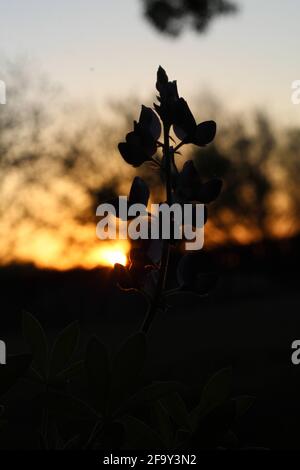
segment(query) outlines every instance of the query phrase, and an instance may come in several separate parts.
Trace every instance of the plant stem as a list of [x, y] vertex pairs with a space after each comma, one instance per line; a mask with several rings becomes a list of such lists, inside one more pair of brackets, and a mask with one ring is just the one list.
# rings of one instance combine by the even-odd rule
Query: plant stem
[[180, 142], [174, 149], [174, 153], [178, 151], [185, 143], [184, 140]]
[[[162, 295], [164, 291], [165, 287], [167, 274], [169, 259], [170, 246], [168, 240], [163, 240], [163, 245], [161, 262], [159, 272], [159, 278], [157, 283], [155, 295], [143, 324], [141, 330], [143, 332], [146, 334], [149, 330], [156, 315], [160, 307], [161, 303]], [[164, 159], [165, 169], [166, 187], [167, 203], [170, 205], [172, 202], [172, 194], [171, 171], [171, 159], [169, 141], [169, 136], [170, 126], [164, 123]]]

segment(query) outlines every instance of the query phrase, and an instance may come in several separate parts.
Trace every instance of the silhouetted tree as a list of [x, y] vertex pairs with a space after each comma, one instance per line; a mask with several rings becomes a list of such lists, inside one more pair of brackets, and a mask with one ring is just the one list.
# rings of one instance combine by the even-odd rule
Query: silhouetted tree
[[156, 28], [161, 32], [174, 36], [178, 36], [185, 27], [189, 26], [198, 32], [204, 32], [214, 18], [223, 15], [236, 12], [237, 8], [235, 4], [231, 1], [225, 0], [142, 0], [144, 4], [144, 11], [145, 15]]

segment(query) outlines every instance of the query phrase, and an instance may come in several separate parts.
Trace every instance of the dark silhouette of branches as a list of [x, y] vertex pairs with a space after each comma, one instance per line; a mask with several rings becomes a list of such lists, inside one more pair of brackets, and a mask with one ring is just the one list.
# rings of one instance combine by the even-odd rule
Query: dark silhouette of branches
[[226, 180], [221, 205], [217, 200], [214, 206], [212, 217], [214, 225], [223, 233], [224, 237], [233, 242], [237, 241], [237, 227], [239, 227], [239, 233], [244, 232], [241, 238], [258, 239], [266, 239], [272, 236], [272, 225], [275, 215], [271, 204], [272, 198], [279, 189], [274, 178], [274, 169], [278, 145], [270, 120], [263, 113], [257, 113], [254, 130], [249, 132], [242, 123], [230, 124], [226, 132], [226, 138], [219, 140], [210, 148], [204, 150], [204, 154], [201, 159], [196, 151], [194, 155], [197, 167], [202, 174], [209, 176], [216, 174]]
[[[13, 261], [20, 246], [19, 235], [25, 226], [27, 235], [34, 236], [39, 231], [57, 234], [63, 224], [67, 230], [69, 235], [74, 238], [72, 227], [86, 227], [95, 213], [94, 208], [95, 195], [108, 183], [114, 185], [118, 171], [113, 159], [115, 140], [119, 137], [109, 124], [102, 122], [98, 115], [90, 113], [73, 103], [65, 105], [60, 89], [44, 78], [38, 70], [33, 73], [26, 63], [4, 64], [1, 75], [9, 85], [8, 91], [9, 99], [6, 105], [0, 108], [0, 190], [1, 237], [3, 241], [0, 248], [2, 263]], [[101, 165], [105, 159], [107, 164]]]

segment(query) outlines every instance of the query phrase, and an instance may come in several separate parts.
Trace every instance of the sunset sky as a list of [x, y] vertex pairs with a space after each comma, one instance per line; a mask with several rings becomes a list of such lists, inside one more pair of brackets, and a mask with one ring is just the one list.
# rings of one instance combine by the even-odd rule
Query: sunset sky
[[299, 41], [300, 1], [292, 0], [236, 0], [240, 8], [239, 14], [215, 20], [204, 36], [187, 30], [177, 41], [160, 34], [142, 17], [142, 2], [138, 0], [45, 0], [11, 0], [1, 4], [0, 35], [0, 54], [11, 60], [25, 56], [32, 66], [42, 69], [50, 78], [63, 86], [66, 94], [79, 100], [98, 104], [99, 110], [117, 94], [119, 98], [138, 93], [140, 97], [149, 96], [153, 89], [153, 79], [158, 64], [162, 64], [181, 84], [182, 93], [189, 98], [199, 91], [210, 90], [230, 108], [247, 111], [257, 106], [264, 107], [282, 123], [300, 123], [300, 106], [291, 105], [291, 82], [300, 78]]
[[[67, 103], [78, 104], [78, 110], [98, 110], [103, 121], [108, 120], [111, 101], [127, 104], [127, 99], [132, 97], [148, 105], [153, 95], [156, 71], [159, 64], [165, 67], [170, 77], [178, 80], [180, 94], [193, 102], [192, 110], [201, 118], [201, 109], [195, 109], [198, 96], [207, 93], [219, 99], [228, 114], [232, 111], [242, 113], [243, 120], [258, 108], [268, 114], [277, 128], [288, 126], [300, 126], [300, 105], [291, 104], [292, 82], [300, 79], [300, 50], [299, 46], [300, 2], [295, 0], [235, 0], [241, 11], [236, 14], [214, 20], [205, 35], [188, 30], [176, 39], [158, 33], [143, 16], [142, 0], [11, 0], [1, 3], [0, 28], [0, 75], [5, 72], [5, 62], [25, 64], [25, 69], [30, 70], [31, 77], [43, 76], [62, 89], [61, 99]], [[89, 268], [101, 262], [110, 266], [116, 253], [119, 259], [128, 251], [129, 245], [123, 246], [123, 254], [118, 244], [114, 253], [107, 257], [95, 236], [95, 224], [93, 220], [83, 227], [74, 222], [74, 216], [87, 207], [87, 193], [69, 179], [67, 172], [59, 175], [59, 185], [55, 179], [42, 190], [25, 186], [25, 193], [20, 192], [18, 186], [23, 177], [21, 172], [17, 175], [9, 168], [1, 196], [9, 207], [0, 221], [1, 240], [0, 251], [2, 262], [20, 261], [33, 261], [39, 265], [65, 269], [82, 263]], [[108, 142], [109, 151], [101, 149], [106, 172], [112, 177], [113, 172], [126, 175], [125, 165], [116, 151], [118, 141]], [[28, 197], [28, 207], [35, 217], [22, 221], [16, 207], [17, 196], [23, 204]], [[69, 213], [64, 203], [57, 207], [55, 197], [61, 189], [61, 196], [71, 200], [73, 211]], [[9, 95], [10, 83], [7, 83], [8, 94], [7, 101], [13, 110], [18, 109], [19, 94]], [[45, 93], [36, 97], [42, 109], [50, 110], [49, 95]], [[60, 127], [58, 120], [60, 103], [54, 100], [51, 104], [56, 113], [51, 122]], [[44, 226], [37, 228], [34, 218], [41, 219], [46, 213], [51, 229]], [[97, 155], [98, 147], [85, 132], [86, 139]], [[71, 119], [66, 119], [62, 126], [64, 131], [69, 131]], [[14, 143], [18, 137], [26, 147], [19, 128], [13, 138]], [[38, 177], [45, 174], [45, 168], [36, 166]], [[54, 159], [46, 155], [55, 171]], [[56, 140], [49, 149], [55, 154]], [[10, 229], [16, 219], [17, 231]], [[26, 123], [26, 107], [25, 114], [19, 123]], [[71, 115], [82, 118], [80, 112]], [[118, 137], [109, 133], [111, 140]], [[91, 130], [93, 139], [96, 133]], [[74, 244], [72, 251], [70, 239]], [[8, 203], [12, 199], [15, 205]]]

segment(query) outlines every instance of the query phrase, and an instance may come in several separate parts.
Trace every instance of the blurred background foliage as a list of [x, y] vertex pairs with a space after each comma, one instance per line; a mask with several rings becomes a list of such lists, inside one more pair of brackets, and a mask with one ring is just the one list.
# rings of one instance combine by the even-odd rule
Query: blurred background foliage
[[[44, 267], [67, 268], [78, 266], [93, 267], [101, 262], [98, 251], [99, 243], [95, 235], [95, 211], [98, 204], [118, 194], [127, 194], [133, 172], [118, 158], [117, 143], [139, 114], [138, 97], [130, 96], [126, 102], [112, 101], [110, 106], [113, 119], [108, 119], [87, 106], [68, 102], [59, 86], [20, 63], [6, 65], [5, 72], [8, 78], [10, 99], [7, 105], [1, 107], [0, 121], [1, 177], [1, 234], [0, 251], [2, 264], [13, 262], [32, 262]], [[298, 218], [300, 203], [297, 181], [299, 162], [300, 128], [278, 129], [270, 116], [263, 109], [251, 114], [238, 115], [228, 112], [216, 98], [208, 93], [200, 93], [192, 109], [198, 120], [213, 119], [218, 123], [217, 141], [200, 152], [195, 146], [189, 153], [178, 156], [179, 166], [188, 158], [193, 158], [203, 178], [218, 176], [224, 179], [222, 198], [211, 206], [206, 235], [208, 247], [230, 243], [245, 244], [272, 238], [290, 237], [296, 234], [299, 228]], [[163, 196], [157, 191], [159, 178], [145, 165], [138, 171], [154, 189], [154, 200], [158, 200]], [[146, 106], [152, 103], [154, 97], [149, 97]]]

